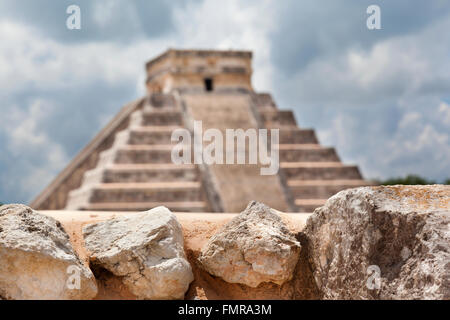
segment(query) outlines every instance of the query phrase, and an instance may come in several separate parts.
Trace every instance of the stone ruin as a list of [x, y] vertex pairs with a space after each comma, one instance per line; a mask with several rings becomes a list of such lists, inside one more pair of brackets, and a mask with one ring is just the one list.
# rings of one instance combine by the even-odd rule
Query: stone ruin
[[[251, 200], [264, 202], [271, 207], [284, 212], [312, 212], [316, 208], [322, 206], [329, 197], [342, 190], [372, 184], [363, 179], [357, 166], [343, 164], [334, 148], [321, 146], [313, 129], [299, 128], [292, 111], [278, 109], [270, 94], [258, 93], [253, 90], [251, 81], [252, 71], [252, 52], [231, 51], [170, 50], [146, 64], [148, 95], [125, 106], [29, 206], [39, 210], [60, 210], [143, 211], [162, 205], [176, 212], [241, 212]], [[279, 152], [280, 169], [277, 175], [263, 177], [260, 173], [260, 165], [176, 165], [171, 162], [171, 134], [175, 128], [188, 128], [192, 133], [194, 120], [202, 121], [204, 129], [215, 128], [223, 132], [227, 129], [280, 129]]]
[[335, 300], [348, 299], [419, 299], [450, 300], [450, 186], [394, 186], [390, 187], [369, 187], [345, 190], [332, 197], [313, 214], [283, 214], [259, 202], [251, 202], [241, 214], [174, 214], [164, 206], [140, 213], [86, 213], [62, 211], [36, 212], [24, 205], [5, 205], [0, 208], [0, 299], [185, 299], [189, 300], [276, 299], [296, 300], [313, 299]]
[[[342, 164], [335, 150], [320, 145], [313, 130], [299, 128], [291, 111], [279, 111], [270, 95], [253, 92], [251, 81], [251, 53], [239, 51], [202, 51], [170, 50], [147, 64], [147, 96], [125, 106], [113, 119], [28, 207], [23, 205], [0, 205], [0, 299], [185, 299], [189, 300], [278, 299], [294, 300], [317, 299], [333, 300], [340, 299], [450, 299], [450, 186], [407, 186], [375, 187], [363, 179], [357, 167]], [[193, 120], [201, 120], [205, 129], [280, 129], [280, 170], [277, 175], [265, 176], [260, 174], [260, 165], [242, 165], [174, 164], [171, 160], [171, 134], [175, 128], [186, 128], [193, 134]]]

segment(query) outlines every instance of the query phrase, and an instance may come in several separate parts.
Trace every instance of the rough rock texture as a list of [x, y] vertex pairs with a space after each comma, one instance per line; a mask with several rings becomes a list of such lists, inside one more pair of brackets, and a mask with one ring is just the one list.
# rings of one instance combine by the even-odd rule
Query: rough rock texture
[[[97, 293], [96, 281], [91, 271], [83, 265], [73, 249], [67, 234], [55, 219], [42, 215], [23, 205], [5, 205], [0, 207], [0, 297], [19, 300], [32, 299], [43, 299], [47, 300], [62, 299], [93, 299]], [[79, 274], [79, 282], [73, 276]], [[81, 285], [77, 288], [78, 283]]]
[[[218, 232], [229, 222], [238, 215], [235, 214], [196, 213], [179, 213], [175, 214], [183, 229], [184, 245], [187, 258], [192, 267], [194, 278], [184, 299], [191, 300], [304, 300], [318, 299], [318, 293], [310, 266], [307, 260], [308, 255], [305, 237], [302, 233], [310, 214], [279, 214], [288, 229], [295, 234], [302, 247], [299, 260], [295, 269], [293, 279], [280, 286], [273, 283], [265, 283], [255, 288], [244, 285], [225, 282], [220, 278], [211, 275], [202, 268], [198, 260], [199, 255], [211, 237]], [[70, 236], [74, 248], [82, 260], [89, 264], [89, 256], [83, 239], [82, 228], [87, 225], [102, 222], [120, 216], [127, 216], [139, 213], [114, 212], [64, 211], [49, 211], [44, 213], [60, 221], [64, 228]], [[99, 292], [95, 298], [99, 300], [133, 300], [137, 299], [123, 283], [121, 277], [114, 276], [110, 271], [100, 268], [93, 268], [97, 283]]]
[[183, 299], [184, 295], [193, 279], [191, 267], [186, 259], [183, 247], [183, 235], [181, 227], [175, 216], [166, 207], [158, 207], [150, 211], [126, 217], [120, 217], [103, 222], [86, 226], [83, 231], [86, 246], [91, 254], [90, 260], [95, 266], [99, 266], [122, 278], [123, 283], [127, 286], [131, 293], [142, 299]]
[[371, 187], [347, 190], [340, 193], [329, 199], [325, 206], [316, 210], [313, 216], [309, 218], [305, 232], [309, 240], [308, 249], [316, 283], [324, 299], [450, 299], [450, 186], [394, 186], [392, 187]]
[[203, 268], [211, 274], [220, 277], [227, 282], [244, 284], [254, 288], [265, 282], [272, 282], [280, 285], [292, 279], [293, 273], [299, 258], [301, 246], [294, 236], [286, 227], [277, 213], [261, 203], [253, 202], [248, 205], [247, 209], [231, 221], [218, 233], [212, 237], [202, 251], [199, 260]]

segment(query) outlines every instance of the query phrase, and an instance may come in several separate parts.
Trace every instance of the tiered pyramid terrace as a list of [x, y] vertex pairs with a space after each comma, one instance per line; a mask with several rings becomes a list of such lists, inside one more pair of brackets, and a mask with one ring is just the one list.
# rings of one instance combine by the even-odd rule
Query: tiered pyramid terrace
[[[274, 208], [287, 212], [310, 212], [322, 205], [329, 197], [342, 190], [371, 184], [362, 178], [356, 165], [343, 165], [334, 148], [320, 146], [314, 130], [299, 128], [292, 111], [278, 109], [270, 94], [259, 94], [253, 91], [251, 83], [251, 53], [243, 51], [212, 51], [170, 50], [147, 64], [147, 96], [127, 105], [69, 165], [42, 194], [35, 199], [31, 206], [40, 210], [143, 211], [161, 205], [177, 212], [240, 212], [250, 200], [259, 200]], [[258, 166], [242, 165], [176, 165], [171, 162], [171, 152], [174, 145], [171, 141], [171, 133], [178, 128], [187, 128], [192, 132], [192, 120], [201, 120], [206, 128], [231, 129], [280, 129], [280, 173], [274, 176], [260, 176]]]

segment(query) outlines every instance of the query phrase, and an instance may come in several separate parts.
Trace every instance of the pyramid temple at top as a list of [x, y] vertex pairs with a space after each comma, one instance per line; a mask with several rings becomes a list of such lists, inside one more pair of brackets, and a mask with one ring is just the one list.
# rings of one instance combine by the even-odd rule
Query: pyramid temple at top
[[[278, 109], [270, 94], [255, 92], [252, 87], [252, 53], [244, 51], [170, 50], [146, 64], [148, 94], [144, 97], [126, 105], [31, 204], [33, 208], [41, 210], [143, 211], [157, 206], [163, 205], [176, 212], [241, 212], [251, 200], [260, 201], [276, 209], [286, 212], [310, 212], [322, 205], [330, 197], [341, 190], [371, 184], [362, 178], [357, 166], [342, 164], [334, 148], [321, 146], [313, 130], [299, 128], [292, 111]], [[171, 141], [172, 132], [178, 128], [188, 129], [193, 136], [193, 121], [202, 121], [203, 130], [215, 128], [223, 132], [227, 129], [279, 129], [279, 172], [275, 175], [260, 175], [260, 165], [173, 164], [171, 154], [175, 143]]]

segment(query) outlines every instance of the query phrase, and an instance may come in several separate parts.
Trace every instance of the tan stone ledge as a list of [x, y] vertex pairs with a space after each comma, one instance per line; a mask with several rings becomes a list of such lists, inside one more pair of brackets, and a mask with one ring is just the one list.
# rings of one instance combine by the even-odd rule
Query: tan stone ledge
[[[237, 284], [229, 284], [218, 278], [214, 278], [197, 266], [196, 259], [202, 248], [212, 236], [216, 233], [228, 222], [238, 214], [208, 213], [175, 213], [183, 229], [186, 254], [195, 274], [195, 279], [186, 295], [186, 299], [219, 299], [223, 300], [246, 299], [316, 299], [316, 293], [310, 289], [311, 277], [304, 277], [305, 269], [303, 264], [299, 264], [297, 273], [303, 276], [298, 277], [281, 287], [274, 284], [265, 284], [255, 289]], [[69, 235], [74, 248], [85, 265], [89, 266], [89, 257], [83, 242], [82, 229], [85, 225], [103, 221], [120, 216], [136, 214], [138, 212], [107, 212], [85, 211], [38, 211], [43, 214], [54, 218], [60, 222]], [[106, 300], [127, 299], [136, 299], [123, 285], [119, 280], [113, 278], [107, 279], [98, 279], [99, 293], [96, 299]], [[286, 225], [292, 232], [297, 233], [304, 229], [306, 221], [311, 214], [289, 214], [279, 213]]]
[[[175, 213], [183, 229], [185, 241], [185, 247], [194, 251], [200, 250], [210, 237], [214, 235], [224, 225], [238, 214], [216, 213]], [[38, 211], [42, 214], [53, 217], [61, 223], [70, 237], [75, 249], [83, 261], [87, 262], [87, 255], [84, 248], [82, 234], [82, 227], [88, 224], [100, 222], [120, 216], [136, 214], [138, 212], [106, 212], [84, 211]], [[290, 230], [295, 233], [300, 232], [304, 228], [307, 218], [312, 214], [297, 214], [279, 213], [285, 223]]]

